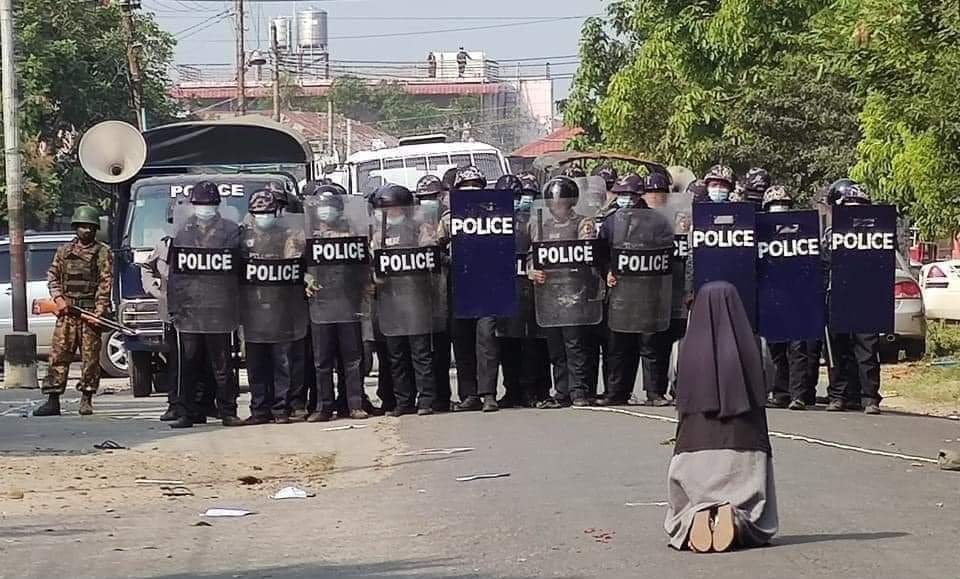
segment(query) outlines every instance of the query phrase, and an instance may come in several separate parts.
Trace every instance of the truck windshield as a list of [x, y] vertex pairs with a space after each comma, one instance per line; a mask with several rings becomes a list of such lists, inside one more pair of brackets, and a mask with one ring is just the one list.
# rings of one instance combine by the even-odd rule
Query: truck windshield
[[[193, 184], [205, 178], [191, 175], [178, 180], [165, 177], [141, 180], [133, 185], [124, 238], [122, 246], [134, 249], [154, 248], [164, 236], [172, 234], [172, 225], [167, 223], [168, 208], [172, 199], [179, 195], [188, 195]], [[280, 182], [286, 184], [290, 178], [278, 175], [232, 175], [228, 177], [219, 174], [215, 179], [219, 186], [222, 200], [220, 211], [223, 217], [240, 223], [247, 213], [248, 196], [258, 190], [267, 188], [270, 183]]]

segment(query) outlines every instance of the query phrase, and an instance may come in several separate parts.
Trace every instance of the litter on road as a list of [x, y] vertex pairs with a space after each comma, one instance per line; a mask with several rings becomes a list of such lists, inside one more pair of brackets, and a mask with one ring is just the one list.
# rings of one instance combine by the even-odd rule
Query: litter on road
[[651, 502], [628, 502], [624, 503], [624, 506], [631, 507], [640, 507], [655, 506], [657, 507], [668, 506], [668, 502], [664, 501], [653, 501]]
[[271, 498], [276, 500], [291, 499], [303, 499], [316, 495], [294, 486], [288, 486], [281, 489], [272, 495]]
[[254, 512], [242, 509], [228, 508], [211, 508], [201, 514], [201, 516], [213, 518], [221, 518], [242, 517], [254, 514]]
[[467, 482], [484, 479], [493, 479], [498, 478], [509, 477], [511, 473], [505, 472], [501, 473], [497, 473], [481, 474], [458, 477], [455, 480], [459, 482]]
[[127, 449], [127, 447], [121, 445], [115, 441], [107, 439], [98, 444], [94, 444], [93, 447], [98, 450], [116, 450]]
[[474, 451], [474, 448], [466, 447], [455, 447], [453, 448], [430, 448], [398, 453], [394, 456], [403, 457], [429, 455], [449, 455]]
[[352, 424], [350, 425], [346, 425], [334, 427], [330, 427], [322, 429], [322, 431], [330, 432], [335, 431], [340, 431], [366, 428], [366, 425], [356, 425]]

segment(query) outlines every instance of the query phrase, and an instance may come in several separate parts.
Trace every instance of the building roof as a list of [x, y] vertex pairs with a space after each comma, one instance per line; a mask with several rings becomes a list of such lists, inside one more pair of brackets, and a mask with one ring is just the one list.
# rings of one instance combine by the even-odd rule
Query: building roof
[[[508, 84], [499, 83], [461, 82], [448, 83], [429, 82], [415, 83], [398, 83], [400, 87], [410, 95], [432, 96], [496, 94], [510, 89]], [[237, 96], [236, 82], [201, 83], [185, 82], [174, 85], [169, 94], [176, 99], [212, 99], [221, 100], [230, 99]], [[330, 83], [314, 85], [304, 85], [297, 87], [297, 96], [325, 96], [330, 88]], [[247, 86], [246, 91], [247, 98], [271, 98], [273, 89], [269, 86]]]
[[527, 144], [510, 153], [512, 157], [537, 157], [547, 153], [563, 151], [567, 143], [573, 138], [583, 133], [582, 129], [575, 127], [561, 127], [548, 135], [536, 141]]

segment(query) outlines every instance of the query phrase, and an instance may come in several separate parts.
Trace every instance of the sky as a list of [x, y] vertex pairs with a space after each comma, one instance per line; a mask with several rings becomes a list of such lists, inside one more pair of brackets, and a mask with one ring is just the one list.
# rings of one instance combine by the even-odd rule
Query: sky
[[[602, 14], [604, 8], [600, 0], [484, 0], [480, 2], [456, 2], [449, 0], [329, 0], [295, 1], [245, 1], [247, 50], [268, 49], [269, 19], [279, 15], [292, 15], [297, 10], [313, 7], [327, 10], [331, 60], [361, 60], [422, 61], [429, 52], [454, 52], [462, 45], [469, 51], [484, 51], [493, 60], [528, 59], [576, 55], [582, 18], [537, 23], [529, 20]], [[142, 0], [142, 10], [154, 13], [161, 27], [177, 36], [176, 64], [234, 63], [234, 20], [225, 12], [233, 9], [233, 3], [220, 0]], [[558, 77], [556, 99], [565, 96], [570, 85], [569, 75], [576, 70], [575, 59], [567, 58], [561, 64], [552, 66], [552, 73]], [[346, 37], [479, 27], [484, 29], [451, 31], [381, 38], [342, 38]], [[539, 63], [530, 60], [531, 69]]]

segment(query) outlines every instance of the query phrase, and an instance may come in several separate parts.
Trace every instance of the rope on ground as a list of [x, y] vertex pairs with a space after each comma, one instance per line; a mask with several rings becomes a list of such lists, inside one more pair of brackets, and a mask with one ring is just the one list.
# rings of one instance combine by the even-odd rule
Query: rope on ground
[[[788, 440], [798, 441], [821, 446], [860, 453], [875, 456], [880, 456], [914, 462], [921, 462], [931, 464], [938, 464], [937, 459], [909, 455], [867, 448], [814, 438], [797, 434], [769, 431], [771, 437]], [[621, 414], [668, 423], [677, 423], [679, 419], [658, 415], [615, 408], [593, 407], [571, 407], [577, 410], [581, 410]]]

